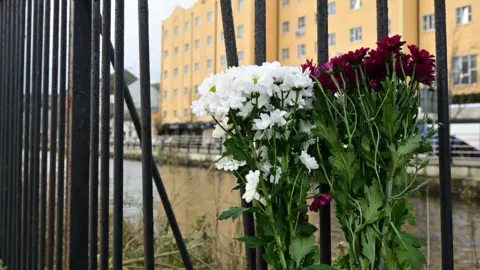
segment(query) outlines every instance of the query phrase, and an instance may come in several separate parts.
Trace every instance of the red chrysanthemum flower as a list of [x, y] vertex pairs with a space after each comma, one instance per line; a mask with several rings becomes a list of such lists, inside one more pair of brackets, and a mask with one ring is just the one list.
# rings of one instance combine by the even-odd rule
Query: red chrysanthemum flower
[[310, 211], [318, 212], [320, 208], [324, 207], [329, 204], [332, 200], [333, 198], [331, 194], [321, 194], [315, 198], [311, 204], [309, 208]]
[[379, 42], [377, 42], [378, 47], [377, 50], [380, 51], [385, 51], [391, 54], [395, 54], [399, 52], [400, 51], [402, 46], [406, 43], [405, 41], [401, 41], [401, 36], [397, 35], [395, 35], [391, 37], [386, 37], [382, 38]]
[[362, 62], [369, 50], [369, 48], [365, 48], [361, 47], [363, 48], [358, 49], [353, 52], [354, 51], [349, 51], [346, 55], [345, 57], [347, 62], [351, 65], [358, 65], [362, 63]]
[[307, 70], [309, 70], [311, 76], [318, 77], [319, 70], [316, 64], [313, 63], [313, 59], [309, 60], [307, 59], [305, 64], [302, 64], [301, 67], [302, 67], [302, 71], [305, 72]]

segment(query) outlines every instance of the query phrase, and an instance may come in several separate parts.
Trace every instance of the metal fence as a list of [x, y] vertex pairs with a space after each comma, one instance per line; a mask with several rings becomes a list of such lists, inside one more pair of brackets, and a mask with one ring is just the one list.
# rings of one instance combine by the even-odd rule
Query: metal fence
[[[111, 0], [0, 0], [0, 107], [0, 256], [11, 269], [109, 269], [109, 253], [113, 258], [113, 269], [122, 269], [123, 223], [123, 114], [125, 102], [142, 144], [144, 248], [144, 269], [154, 269], [153, 244], [153, 183], [160, 196], [186, 269], [192, 269], [192, 265], [160, 175], [152, 157], [148, 20], [148, 0], [138, 0], [141, 88], [141, 120], [124, 80], [124, 0], [115, 0], [114, 23], [114, 44], [110, 41], [111, 27]], [[439, 133], [439, 153], [441, 193], [442, 257], [443, 269], [453, 269], [452, 223], [449, 132], [445, 0], [435, 0], [435, 15], [439, 122], [444, 123]], [[115, 108], [113, 198], [113, 246], [108, 241], [109, 215], [109, 116], [110, 63], [115, 66]], [[231, 0], [220, 0], [228, 67], [237, 66], [238, 62]], [[255, 0], [255, 60], [258, 65], [266, 60], [265, 0]], [[327, 0], [317, 0], [318, 61], [328, 61], [328, 27]], [[322, 263], [331, 264], [331, 249], [330, 208], [324, 208], [320, 214], [320, 246]], [[379, 38], [388, 35], [388, 0], [377, 0], [377, 30]], [[268, 269], [262, 257], [263, 251], [246, 248], [248, 269]], [[244, 235], [255, 236], [253, 215], [243, 214]], [[51, 125], [48, 124], [48, 97], [51, 93]], [[49, 141], [58, 141], [58, 150], [55, 143], [48, 152]], [[328, 187], [322, 186], [322, 192], [328, 192]], [[67, 44], [67, 24], [69, 28], [69, 39]]]

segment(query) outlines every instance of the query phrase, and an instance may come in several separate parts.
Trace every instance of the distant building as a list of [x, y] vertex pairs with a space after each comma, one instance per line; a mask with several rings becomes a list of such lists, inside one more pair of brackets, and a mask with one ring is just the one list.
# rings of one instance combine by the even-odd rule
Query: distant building
[[[162, 32], [161, 102], [160, 107], [162, 122], [166, 127], [185, 127], [194, 123], [210, 123], [210, 118], [197, 119], [191, 113], [190, 106], [193, 100], [198, 99], [197, 86], [210, 74], [223, 71], [227, 66], [220, 5], [218, 0], [198, 0], [189, 10], [177, 7], [167, 19], [163, 21]], [[449, 75], [450, 87], [453, 103], [480, 102], [480, 84], [478, 84], [478, 57], [480, 47], [480, 0], [446, 0]], [[283, 65], [297, 66], [307, 59], [316, 59], [317, 53], [316, 0], [266, 0], [267, 61], [279, 61]], [[333, 57], [361, 47], [375, 48], [376, 36], [376, 0], [328, 0], [328, 21], [329, 33], [328, 38], [329, 56]], [[389, 31], [391, 35], [398, 34], [410, 44], [415, 44], [435, 54], [435, 35], [434, 0], [395, 0], [389, 1]], [[232, 0], [232, 5], [238, 54], [240, 65], [249, 65], [254, 63], [254, 8], [255, 0]], [[190, 132], [187, 130], [176, 133]]]

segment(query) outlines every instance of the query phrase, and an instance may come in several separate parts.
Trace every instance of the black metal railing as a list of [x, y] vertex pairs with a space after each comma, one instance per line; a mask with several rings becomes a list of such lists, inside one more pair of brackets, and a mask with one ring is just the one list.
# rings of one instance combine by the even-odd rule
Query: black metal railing
[[[153, 183], [157, 188], [186, 270], [193, 268], [163, 182], [152, 155], [148, 21], [148, 0], [138, 0], [139, 41], [140, 45], [139, 58], [141, 89], [141, 119], [123, 77], [124, 63], [124, 0], [115, 0], [114, 23], [115, 34], [114, 47], [110, 39], [112, 7], [112, 0], [0, 0], [0, 232], [0, 258], [12, 269], [30, 270], [34, 269], [122, 269], [123, 255], [123, 157], [124, 146], [123, 123], [125, 102], [141, 143], [142, 154], [144, 269], [154, 269], [153, 244]], [[438, 119], [444, 125], [440, 128], [438, 142], [441, 195], [442, 259], [443, 269], [453, 269], [453, 247], [449, 129], [445, 0], [435, 0], [435, 25], [437, 65]], [[231, 0], [220, 0], [227, 60], [228, 66], [238, 66], [238, 60]], [[266, 0], [255, 0], [255, 63], [260, 64], [266, 60]], [[328, 0], [317, 0], [317, 14], [318, 62], [328, 61]], [[331, 264], [331, 231], [330, 208], [324, 208], [320, 213], [320, 237], [321, 263]], [[113, 148], [109, 144], [110, 90], [110, 64], [115, 67], [115, 127]], [[388, 0], [377, 0], [377, 35], [379, 39], [388, 34]], [[247, 269], [268, 269], [262, 257], [263, 250], [246, 248]], [[113, 220], [109, 213], [109, 154], [112, 149], [114, 154], [113, 183]], [[243, 213], [244, 234], [250, 236], [256, 235], [253, 214]], [[109, 221], [113, 222], [113, 247], [109, 246]], [[50, 122], [48, 118], [49, 94], [52, 100]], [[109, 264], [109, 254], [113, 255], [113, 265]], [[321, 192], [328, 192], [328, 187], [322, 185]]]

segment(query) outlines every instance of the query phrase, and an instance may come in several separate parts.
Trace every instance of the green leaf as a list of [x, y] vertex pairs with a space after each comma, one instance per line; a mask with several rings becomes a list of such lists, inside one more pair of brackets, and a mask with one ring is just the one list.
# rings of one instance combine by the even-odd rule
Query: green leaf
[[248, 211], [249, 209], [250, 208], [238, 207], [231, 207], [220, 214], [219, 219], [220, 220], [225, 220], [231, 218], [234, 220], [239, 218], [243, 213]]
[[400, 262], [406, 262], [405, 266], [411, 266], [411, 270], [421, 270], [423, 266], [426, 262], [425, 258], [423, 254], [419, 249], [425, 246], [426, 244], [424, 239], [414, 237], [403, 232], [399, 232], [395, 227], [393, 227], [397, 235], [396, 242], [401, 246], [395, 250], [397, 254], [397, 260]]
[[318, 230], [316, 226], [307, 222], [302, 222], [298, 224], [297, 228], [297, 232], [300, 232], [305, 234], [308, 236], [312, 235], [314, 233]]
[[306, 237], [300, 236], [296, 236], [292, 241], [289, 250], [290, 255], [292, 259], [296, 262], [296, 266], [299, 267], [303, 258], [310, 253], [313, 252], [316, 247], [315, 238], [314, 236]]
[[367, 204], [364, 200], [361, 205], [362, 211], [364, 215], [366, 225], [367, 224], [374, 223], [380, 218], [382, 213], [379, 209], [383, 204], [383, 196], [379, 189], [377, 184], [373, 184], [372, 186], [364, 188], [366, 196]]
[[327, 265], [313, 265], [311, 266], [310, 266], [302, 268], [302, 270], [335, 270], [337, 269]]
[[375, 265], [376, 255], [376, 235], [374, 230], [372, 227], [368, 227], [365, 231], [365, 233], [361, 235], [362, 251], [362, 255], [366, 258], [370, 265]]
[[332, 125], [328, 126], [327, 125], [324, 121], [325, 120], [318, 120], [320, 121], [316, 121], [316, 127], [313, 133], [321, 139], [327, 142], [332, 149], [336, 149], [338, 150], [343, 148], [339, 139], [337, 128]]
[[356, 155], [352, 147], [347, 148], [349, 149], [344, 149], [332, 151], [333, 156], [329, 158], [330, 163], [334, 169], [334, 173], [339, 177], [341, 181], [345, 181], [350, 184], [359, 168], [359, 166]]
[[259, 246], [263, 246], [267, 244], [268, 242], [258, 237], [245, 236], [241, 237], [233, 238], [236, 240], [241, 241], [246, 243], [247, 248], [255, 248]]

